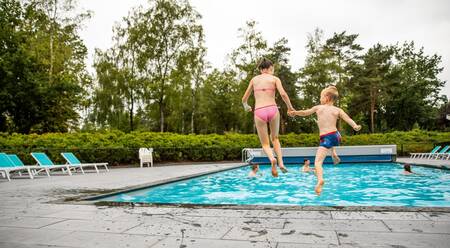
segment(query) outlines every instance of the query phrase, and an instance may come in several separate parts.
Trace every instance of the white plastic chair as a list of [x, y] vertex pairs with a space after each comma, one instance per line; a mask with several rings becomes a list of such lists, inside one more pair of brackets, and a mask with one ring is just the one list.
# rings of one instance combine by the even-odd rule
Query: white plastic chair
[[[153, 148], [140, 148], [139, 151], [140, 167], [143, 168], [144, 166], [144, 164], [150, 164], [151, 167], [153, 167]], [[149, 168], [149, 165], [148, 166]]]

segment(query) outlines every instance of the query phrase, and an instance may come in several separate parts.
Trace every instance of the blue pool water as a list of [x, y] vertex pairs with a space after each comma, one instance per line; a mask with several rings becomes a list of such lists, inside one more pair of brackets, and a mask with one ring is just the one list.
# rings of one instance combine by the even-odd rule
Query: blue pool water
[[450, 207], [450, 172], [445, 170], [427, 168], [423, 167], [413, 167], [413, 171], [421, 175], [402, 175], [402, 167], [397, 164], [392, 163], [388, 164], [342, 164], [337, 166], [329, 165], [324, 166], [325, 185], [321, 196], [315, 196], [314, 189], [316, 178], [312, 173], [302, 173], [299, 166], [290, 166], [288, 174], [282, 174], [277, 178], [272, 178], [269, 166], [260, 166], [262, 175], [256, 178], [247, 178], [250, 167], [244, 167], [191, 179], [116, 195], [101, 199], [103, 201], [128, 202], [201, 204], [229, 204], [284, 205], [321, 206], [421, 206]]

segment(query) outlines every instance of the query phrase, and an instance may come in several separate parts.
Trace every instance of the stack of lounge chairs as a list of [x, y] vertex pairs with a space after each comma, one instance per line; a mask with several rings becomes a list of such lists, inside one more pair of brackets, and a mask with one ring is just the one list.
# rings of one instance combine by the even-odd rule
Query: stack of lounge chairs
[[444, 147], [440, 146], [437, 146], [434, 148], [428, 153], [411, 153], [410, 156], [411, 159], [416, 159], [435, 160], [449, 160], [450, 158], [450, 145], [448, 145]]
[[56, 171], [60, 171], [71, 176], [73, 172], [79, 171], [84, 174], [86, 169], [91, 168], [97, 173], [99, 173], [99, 168], [103, 168], [107, 171], [109, 171], [108, 167], [108, 163], [83, 163], [72, 153], [61, 153], [62, 157], [66, 160], [66, 164], [57, 165], [53, 163], [51, 159], [44, 153], [31, 153], [31, 155], [37, 163], [36, 165], [25, 165], [22, 161], [18, 156], [14, 154], [10, 154], [0, 153], [0, 175], [1, 175], [10, 181], [12, 176], [16, 176], [16, 174], [21, 177], [24, 173], [31, 179], [43, 171], [49, 177], [51, 176], [51, 172]]

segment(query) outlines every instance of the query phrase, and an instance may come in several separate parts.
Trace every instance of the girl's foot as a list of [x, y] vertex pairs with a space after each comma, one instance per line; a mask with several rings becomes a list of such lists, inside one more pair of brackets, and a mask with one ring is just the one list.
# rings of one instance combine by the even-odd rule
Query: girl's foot
[[315, 188], [315, 191], [317, 195], [320, 195], [321, 194], [324, 183], [324, 181], [325, 180], [321, 179], [320, 180], [319, 179]]
[[272, 176], [274, 177], [278, 177], [278, 172], [276, 166], [276, 161], [274, 158], [272, 161], [271, 159], [272, 171]]
[[340, 159], [338, 156], [332, 156], [333, 161], [334, 165], [335, 165], [339, 164], [341, 160]]

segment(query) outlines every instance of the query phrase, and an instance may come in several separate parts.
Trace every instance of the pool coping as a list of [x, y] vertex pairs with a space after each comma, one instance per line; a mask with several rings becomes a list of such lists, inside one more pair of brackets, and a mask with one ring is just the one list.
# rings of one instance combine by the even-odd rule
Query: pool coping
[[183, 176], [176, 177], [155, 181], [148, 183], [131, 186], [118, 189], [108, 190], [104, 190], [103, 193], [86, 194], [86, 195], [75, 197], [67, 197], [63, 199], [55, 200], [47, 203], [66, 204], [91, 205], [93, 205], [95, 200], [123, 193], [139, 190], [150, 187], [154, 187], [166, 184], [185, 180], [226, 171], [236, 169], [242, 167], [249, 166], [249, 164], [243, 163], [237, 165], [205, 172], [196, 173]]
[[436, 169], [449, 170], [450, 170], [450, 167], [448, 167], [444, 165], [435, 165], [423, 163], [417, 162], [410, 162], [410, 163], [402, 161], [395, 161], [395, 163], [404, 164], [411, 164], [411, 165], [423, 167]]

